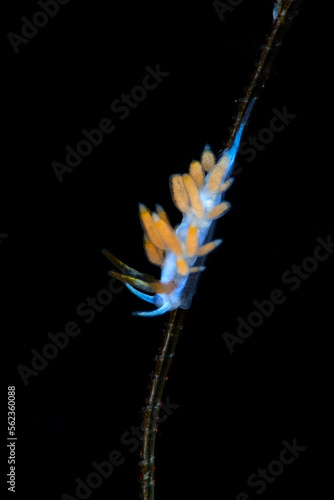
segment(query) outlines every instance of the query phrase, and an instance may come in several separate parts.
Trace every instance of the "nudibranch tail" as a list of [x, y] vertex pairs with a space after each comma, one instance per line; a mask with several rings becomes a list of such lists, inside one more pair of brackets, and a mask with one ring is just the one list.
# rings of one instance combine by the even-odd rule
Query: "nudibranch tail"
[[135, 315], [148, 317], [159, 315], [179, 307], [185, 309], [189, 308], [196, 289], [199, 273], [204, 270], [203, 262], [207, 255], [222, 243], [221, 239], [210, 241], [216, 219], [222, 217], [230, 208], [230, 203], [223, 200], [226, 191], [231, 187], [233, 180], [230, 176], [241, 139], [242, 134], [255, 100], [253, 100], [247, 109], [230, 148], [225, 149], [218, 161], [208, 145], [204, 147], [200, 161], [194, 160], [190, 164], [188, 173], [172, 175], [170, 179], [170, 190], [175, 207], [183, 214], [181, 224], [173, 228], [165, 211], [160, 205], [156, 205], [155, 211], [151, 212], [145, 205], [139, 203], [139, 217], [144, 233], [144, 249], [149, 262], [161, 268], [161, 277], [158, 279], [148, 274], [139, 272], [123, 263], [106, 250], [102, 250], [104, 254], [120, 272], [110, 271], [110, 275], [126, 284], [127, 288], [138, 297], [156, 306], [156, 310], [144, 312], [136, 312]]

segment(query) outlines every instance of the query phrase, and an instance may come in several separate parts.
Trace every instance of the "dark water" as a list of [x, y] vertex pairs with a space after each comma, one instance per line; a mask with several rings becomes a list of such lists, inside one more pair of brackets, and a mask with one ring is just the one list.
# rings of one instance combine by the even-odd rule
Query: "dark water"
[[[141, 302], [108, 278], [109, 263], [100, 252], [105, 247], [131, 267], [159, 276], [156, 269], [145, 260], [137, 205], [140, 201], [152, 209], [160, 202], [176, 225], [180, 215], [172, 203], [168, 183], [171, 174], [184, 172], [208, 142], [217, 156], [224, 147], [233, 118], [271, 24], [271, 1], [241, 2], [221, 19], [211, 2], [127, 3], [111, 6], [102, 1], [81, 3], [74, 0], [57, 6], [52, 2], [17, 2], [7, 9], [4, 32], [3, 146], [0, 201], [1, 325], [4, 374], [2, 399], [5, 403], [7, 386], [16, 386], [16, 497], [55, 500], [65, 498], [128, 499], [138, 498], [137, 463], [139, 457], [140, 417], [165, 318], [133, 318], [130, 313], [141, 308]], [[216, 225], [215, 236], [225, 242], [209, 256], [182, 333], [167, 384], [157, 441], [157, 500], [191, 498], [200, 493], [201, 498], [302, 498], [311, 491], [317, 499], [325, 486], [327, 462], [323, 445], [328, 436], [323, 420], [328, 413], [329, 344], [332, 332], [333, 206], [330, 159], [321, 154], [327, 144], [322, 137], [327, 90], [318, 57], [324, 46], [321, 14], [306, 3], [287, 36], [251, 120], [237, 163], [234, 186], [225, 195], [233, 208]], [[9, 471], [6, 429], [3, 425], [4, 470]], [[286, 446], [295, 447], [295, 455]]]

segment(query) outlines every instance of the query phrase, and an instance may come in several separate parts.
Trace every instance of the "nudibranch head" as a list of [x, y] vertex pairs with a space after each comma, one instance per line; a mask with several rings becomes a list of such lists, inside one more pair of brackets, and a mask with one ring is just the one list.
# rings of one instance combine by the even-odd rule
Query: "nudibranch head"
[[152, 311], [133, 313], [140, 316], [156, 316], [180, 307], [186, 309], [190, 307], [199, 274], [204, 268], [202, 264], [204, 257], [218, 246], [223, 240], [209, 241], [212, 232], [214, 221], [225, 214], [230, 209], [230, 204], [226, 201], [222, 201], [223, 196], [232, 183], [233, 179], [229, 177], [235, 153], [231, 156], [227, 150], [218, 162], [207, 144], [201, 156], [201, 161], [194, 161], [190, 164], [189, 173], [172, 175], [170, 179], [170, 187], [173, 200], [175, 205], [182, 213], [182, 221], [176, 228], [172, 227], [166, 213], [162, 207], [157, 205], [155, 211], [151, 212], [145, 205], [139, 203], [139, 216], [144, 232], [144, 250], [149, 261], [161, 268], [161, 276], [159, 280], [152, 276], [135, 270], [124, 264], [106, 250], [102, 250], [104, 254], [121, 273], [114, 271], [108, 272], [111, 276], [125, 283], [129, 290], [140, 298], [155, 305], [156, 309]]

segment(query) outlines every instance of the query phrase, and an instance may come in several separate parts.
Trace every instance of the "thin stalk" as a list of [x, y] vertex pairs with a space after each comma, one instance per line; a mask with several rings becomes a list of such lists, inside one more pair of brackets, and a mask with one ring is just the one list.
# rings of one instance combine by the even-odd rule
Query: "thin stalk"
[[154, 455], [158, 416], [161, 405], [161, 399], [169, 369], [174, 355], [177, 342], [184, 322], [185, 310], [178, 309], [171, 312], [164, 332], [163, 341], [159, 354], [155, 359], [155, 369], [151, 381], [149, 395], [146, 401], [146, 405], [142, 413], [142, 428], [143, 434], [142, 443], [141, 460], [139, 466], [140, 470], [141, 492], [141, 496], [142, 500], [154, 500]]
[[[142, 427], [143, 432], [141, 458], [140, 464], [141, 500], [154, 500], [154, 455], [157, 424], [162, 395], [170, 365], [175, 352], [177, 341], [184, 322], [185, 310], [178, 309], [171, 312], [165, 331], [159, 355], [155, 358], [155, 369], [151, 381], [150, 390], [142, 416], [143, 420]], [[271, 32], [262, 51], [254, 73], [251, 78], [250, 84], [243, 98], [239, 104], [239, 108], [229, 135], [225, 148], [229, 148], [233, 142], [248, 109], [247, 123], [253, 107], [249, 104], [257, 100], [270, 72], [272, 64], [286, 32], [290, 25], [302, 0], [281, 0], [280, 5], [280, 11], [273, 24]]]
[[[256, 101], [260, 95], [261, 91], [264, 87], [271, 70], [272, 65], [286, 33], [291, 23], [297, 12], [302, 0], [283, 0], [280, 6], [281, 8], [279, 14], [273, 23], [271, 31], [262, 50], [255, 70], [251, 78], [250, 84], [246, 91], [244, 96], [239, 102], [239, 107], [232, 127], [230, 131], [229, 137], [224, 147], [229, 149], [234, 140], [245, 115], [249, 104], [254, 100]], [[249, 120], [250, 113], [246, 120], [250, 121]]]

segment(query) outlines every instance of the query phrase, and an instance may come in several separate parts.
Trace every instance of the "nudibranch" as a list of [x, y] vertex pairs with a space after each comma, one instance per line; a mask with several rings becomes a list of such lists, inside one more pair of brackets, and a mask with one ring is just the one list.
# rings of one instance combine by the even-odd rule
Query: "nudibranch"
[[233, 180], [230, 176], [244, 126], [251, 109], [248, 110], [231, 147], [224, 150], [221, 158], [217, 161], [209, 146], [205, 146], [200, 161], [192, 161], [189, 168], [189, 173], [172, 175], [170, 179], [170, 188], [174, 203], [182, 214], [182, 221], [176, 228], [172, 228], [166, 213], [162, 207], [158, 205], [153, 213], [144, 204], [139, 204], [139, 215], [144, 233], [144, 248], [148, 260], [161, 268], [161, 276], [159, 280], [152, 276], [138, 271], [124, 264], [104, 248], [103, 253], [121, 273], [110, 270], [109, 275], [125, 283], [128, 289], [138, 297], [156, 306], [155, 310], [132, 313], [136, 315], [150, 317], [160, 315], [178, 308], [186, 309], [190, 307], [196, 288], [199, 274], [204, 268], [202, 264], [206, 255], [223, 242], [219, 239], [210, 241], [215, 220], [223, 216], [230, 209], [230, 203], [223, 200], [225, 193], [232, 184]]

